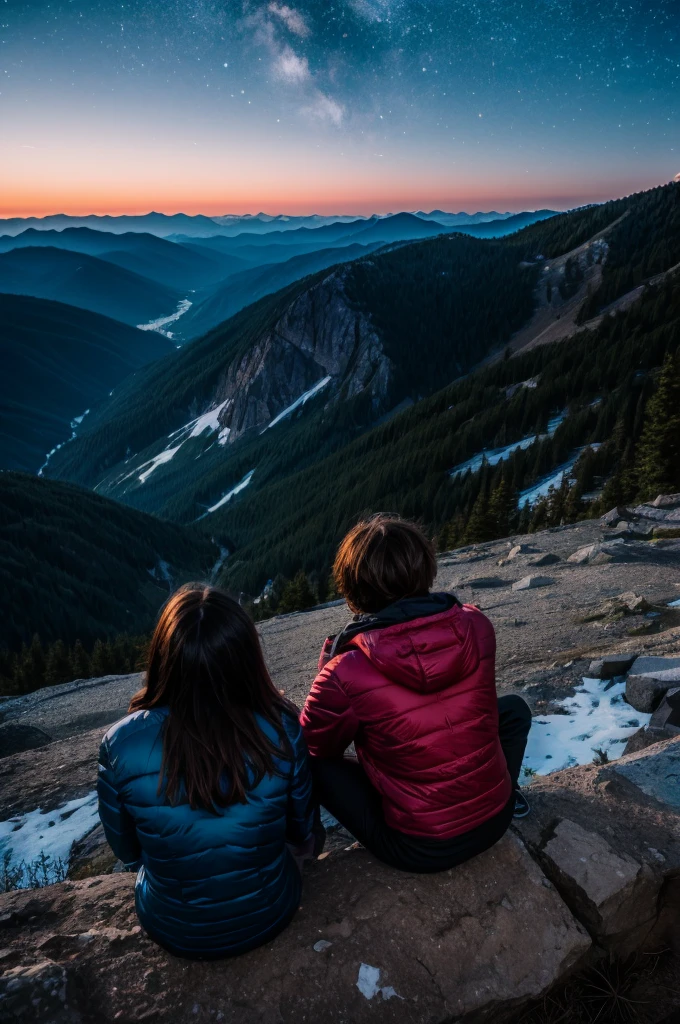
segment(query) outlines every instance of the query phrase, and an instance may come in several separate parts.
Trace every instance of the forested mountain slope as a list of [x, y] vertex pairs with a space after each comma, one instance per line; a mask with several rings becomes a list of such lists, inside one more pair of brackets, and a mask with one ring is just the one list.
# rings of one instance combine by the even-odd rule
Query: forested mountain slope
[[[582, 518], [588, 509], [579, 499], [600, 481], [609, 480], [601, 505], [604, 511], [618, 501], [680, 488], [680, 449], [680, 404], [672, 408], [673, 395], [680, 400], [680, 276], [673, 276], [663, 285], [651, 288], [639, 303], [623, 314], [607, 319], [594, 331], [585, 330], [566, 343], [548, 345], [482, 370], [417, 404], [307, 468], [250, 491], [211, 516], [211, 525], [226, 531], [236, 548], [224, 576], [231, 585], [255, 593], [276, 571], [290, 577], [301, 566], [324, 582], [338, 538], [359, 513], [383, 509], [423, 519], [445, 546], [506, 535], [514, 529], [558, 524], [564, 518]], [[553, 503], [537, 502], [521, 523], [522, 495], [537, 481], [548, 482], [557, 476]], [[669, 397], [663, 410], [647, 409], [665, 359], [676, 358], [667, 373]], [[450, 472], [486, 449], [487, 455], [457, 476]], [[653, 458], [646, 456], [640, 440], [647, 429], [647, 446], [657, 444]], [[665, 468], [665, 479], [650, 478], [649, 464]], [[560, 490], [561, 466], [575, 486]], [[288, 443], [295, 444], [294, 426]], [[653, 431], [665, 433], [655, 441]]]
[[255, 267], [231, 273], [228, 279], [209, 291], [208, 296], [201, 301], [197, 301], [179, 323], [173, 337], [179, 340], [199, 337], [234, 315], [238, 311], [262, 297], [275, 292], [302, 278], [339, 263], [355, 260], [373, 251], [380, 243], [372, 245], [349, 245], [343, 248], [330, 248], [292, 257], [282, 262]]
[[208, 578], [221, 552], [203, 533], [161, 521], [71, 485], [17, 473], [1, 472], [0, 477], [0, 520], [4, 526], [0, 538], [0, 588], [5, 596], [0, 627], [0, 646], [16, 649], [21, 642], [29, 642], [36, 631], [44, 641], [60, 639], [69, 644], [80, 638], [85, 645], [95, 639], [125, 632], [137, 635], [148, 631], [161, 604], [176, 585], [190, 578]]
[[[121, 388], [86, 424], [79, 438], [56, 455], [50, 471], [150, 510], [192, 519], [234, 486], [234, 457], [241, 466], [242, 452], [229, 454], [242, 440], [264, 457], [276, 441], [263, 431], [289, 409], [307, 394], [305, 409], [332, 401], [351, 408], [333, 411], [332, 445], [347, 441], [347, 417], [352, 435], [404, 402], [416, 400], [464, 372], [495, 348], [501, 347], [532, 312], [537, 267], [523, 265], [514, 252], [501, 244], [456, 234], [408, 245], [315, 275], [258, 302]], [[219, 440], [207, 432], [191, 436], [178, 454], [176, 434], [213, 409]], [[185, 479], [179, 494], [175, 473]], [[482, 301], [488, 293], [496, 295], [493, 303]], [[153, 459], [152, 475], [143, 475]]]
[[47, 453], [71, 435], [71, 422], [106, 396], [124, 378], [142, 366], [173, 351], [174, 347], [168, 339], [154, 332], [144, 332], [106, 317], [62, 303], [22, 296], [0, 295], [0, 467], [37, 472], [44, 463]]
[[[393, 247], [315, 276], [265, 298], [122, 386], [83, 426], [78, 438], [58, 452], [49, 470], [141, 507], [202, 528], [225, 530], [234, 546], [226, 574], [233, 584], [252, 593], [279, 570], [289, 575], [301, 567], [322, 577], [341, 531], [361, 511], [382, 507], [421, 517], [450, 543], [508, 529], [521, 513], [525, 521], [559, 517], [585, 513], [580, 494], [612, 486], [623, 454], [615, 445], [624, 409], [640, 438], [660, 367], [677, 342], [677, 283], [672, 274], [650, 287], [626, 312], [591, 324], [564, 341], [501, 359], [505, 347], [530, 319], [545, 283], [545, 259], [552, 259], [559, 291], [570, 296], [580, 287], [581, 263], [569, 254], [595, 237], [607, 242], [581, 250], [599, 263], [590, 301], [596, 311], [624, 293], [630, 279], [607, 271], [608, 253], [638, 269], [633, 282], [670, 269], [676, 259], [674, 228], [680, 185], [670, 185], [618, 201], [553, 217], [498, 241], [453, 234]], [[624, 486], [642, 491], [649, 484], [629, 450]], [[551, 480], [555, 483], [562, 506], [545, 503]]]
[[183, 297], [182, 293], [107, 262], [101, 258], [52, 247], [28, 247], [0, 254], [0, 292], [57, 300], [110, 317], [134, 326], [173, 312]]

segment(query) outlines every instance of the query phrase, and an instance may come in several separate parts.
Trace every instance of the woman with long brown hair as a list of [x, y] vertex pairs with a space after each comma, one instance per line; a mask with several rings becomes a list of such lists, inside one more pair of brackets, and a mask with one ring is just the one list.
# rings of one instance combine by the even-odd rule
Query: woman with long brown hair
[[312, 827], [311, 782], [307, 752], [295, 711], [274, 686], [267, 671], [255, 627], [240, 605], [216, 588], [188, 583], [172, 596], [163, 609], [151, 642], [145, 685], [131, 700], [128, 716], [108, 730], [101, 745], [98, 787], [100, 816], [111, 848], [130, 870], [138, 870], [135, 895], [138, 918], [151, 937], [175, 955], [209, 960], [235, 955], [268, 941], [289, 923], [299, 903], [301, 878], [290, 847], [309, 843]]

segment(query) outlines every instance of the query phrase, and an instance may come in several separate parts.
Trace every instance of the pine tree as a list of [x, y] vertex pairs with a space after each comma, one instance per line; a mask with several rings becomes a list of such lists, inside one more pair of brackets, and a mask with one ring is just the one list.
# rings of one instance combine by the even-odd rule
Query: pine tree
[[494, 539], [495, 533], [495, 526], [489, 510], [489, 500], [487, 491], [482, 488], [471, 511], [467, 526], [464, 540], [466, 544], [479, 543]]
[[90, 671], [93, 677], [98, 677], [107, 675], [111, 673], [109, 645], [104, 643], [101, 639], [96, 639], [91, 656]]
[[656, 391], [647, 404], [644, 426], [638, 447], [636, 466], [639, 493], [641, 498], [649, 500], [661, 493], [680, 491], [680, 356], [668, 354], [664, 361]]
[[510, 485], [504, 475], [492, 493], [489, 504], [489, 517], [493, 526], [495, 537], [505, 537], [511, 532], [515, 521], [517, 508], [517, 501]]
[[36, 632], [33, 636], [30, 646], [22, 646], [22, 651], [20, 657], [20, 668], [22, 676], [22, 688], [29, 691], [39, 688], [45, 684], [46, 666], [46, 658], [39, 635]]
[[81, 641], [76, 639], [71, 656], [74, 678], [79, 679], [85, 679], [90, 677], [91, 671], [90, 659]]
[[280, 599], [278, 611], [284, 613], [305, 609], [313, 606], [316, 602], [316, 596], [304, 571], [300, 569], [295, 576], [286, 586]]
[[45, 681], [46, 685], [53, 685], [66, 682], [73, 678], [71, 661], [70, 661], [68, 649], [62, 640], [57, 640], [49, 648], [46, 660]]

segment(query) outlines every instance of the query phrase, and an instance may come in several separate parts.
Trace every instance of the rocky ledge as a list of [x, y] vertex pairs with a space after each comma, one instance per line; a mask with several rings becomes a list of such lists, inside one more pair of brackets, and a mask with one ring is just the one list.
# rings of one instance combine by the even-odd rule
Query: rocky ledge
[[228, 962], [188, 963], [171, 957], [146, 938], [135, 917], [132, 875], [111, 874], [0, 895], [1, 1018], [69, 1024], [154, 1021], [241, 1024], [388, 1021], [416, 1024], [512, 1020], [519, 1006], [542, 995], [579, 968], [604, 956], [624, 957], [636, 950], [680, 949], [679, 891], [680, 873], [680, 739], [670, 739], [608, 765], [575, 767], [535, 781], [530, 790], [533, 813], [489, 852], [452, 871], [425, 877], [402, 873], [383, 866], [362, 849], [335, 850], [307, 868], [302, 905], [291, 926], [271, 944]]

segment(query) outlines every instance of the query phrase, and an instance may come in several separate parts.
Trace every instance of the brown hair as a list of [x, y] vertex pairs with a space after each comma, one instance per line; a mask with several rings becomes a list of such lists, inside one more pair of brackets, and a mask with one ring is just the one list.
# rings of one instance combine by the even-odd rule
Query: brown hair
[[[187, 799], [192, 808], [212, 809], [246, 801], [246, 793], [268, 774], [280, 774], [274, 758], [291, 759], [291, 748], [282, 724], [282, 712], [289, 706], [274, 686], [267, 670], [254, 624], [238, 603], [216, 588], [191, 582], [180, 588], [164, 605], [150, 645], [145, 685], [130, 701], [129, 712], [165, 707], [170, 710], [163, 731], [163, 757], [158, 792], [165, 786], [166, 797], [172, 804]], [[280, 738], [278, 745], [265, 734], [255, 715], [271, 725]]]
[[354, 612], [376, 612], [399, 599], [427, 594], [436, 574], [436, 558], [433, 546], [418, 525], [395, 516], [384, 514], [378, 514], [359, 522], [345, 536], [338, 549], [333, 568], [333, 575], [337, 588]]

